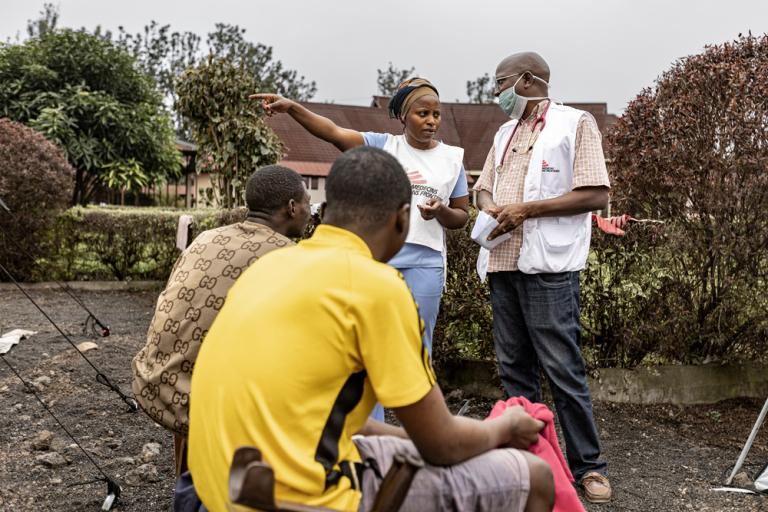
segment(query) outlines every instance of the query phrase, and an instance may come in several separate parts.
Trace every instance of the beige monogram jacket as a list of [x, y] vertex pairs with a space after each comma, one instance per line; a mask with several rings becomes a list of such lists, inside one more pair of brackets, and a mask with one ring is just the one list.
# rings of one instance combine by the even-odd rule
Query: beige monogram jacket
[[189, 395], [192, 371], [201, 345], [216, 316], [223, 306], [227, 292], [244, 270], [268, 252], [294, 244], [291, 240], [263, 225], [247, 221], [203, 232], [182, 252], [173, 269], [165, 289], [159, 296], [154, 316], [149, 327], [146, 344], [132, 361], [133, 375], [132, 389], [142, 408], [157, 422], [168, 429], [186, 436], [188, 431]]

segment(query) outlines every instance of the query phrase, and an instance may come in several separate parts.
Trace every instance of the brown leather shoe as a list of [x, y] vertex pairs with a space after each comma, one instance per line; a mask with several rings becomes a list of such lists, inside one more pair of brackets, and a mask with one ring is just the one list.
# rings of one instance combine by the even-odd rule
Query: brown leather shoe
[[585, 499], [591, 503], [606, 503], [610, 501], [611, 497], [611, 488], [607, 477], [597, 472], [589, 472], [582, 478], [581, 483], [584, 490]]

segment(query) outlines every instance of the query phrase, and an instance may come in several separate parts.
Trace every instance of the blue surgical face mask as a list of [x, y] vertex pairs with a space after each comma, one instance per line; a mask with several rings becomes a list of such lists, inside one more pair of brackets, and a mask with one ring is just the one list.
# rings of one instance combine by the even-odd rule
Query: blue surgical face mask
[[[525, 97], [518, 94], [515, 91], [517, 83], [523, 78], [523, 73], [512, 86], [501, 92], [498, 97], [500, 108], [512, 119], [519, 120], [524, 112], [528, 101], [533, 100], [542, 100], [547, 98], [545, 97]], [[531, 75], [536, 79], [546, 83], [544, 80], [534, 75]]]

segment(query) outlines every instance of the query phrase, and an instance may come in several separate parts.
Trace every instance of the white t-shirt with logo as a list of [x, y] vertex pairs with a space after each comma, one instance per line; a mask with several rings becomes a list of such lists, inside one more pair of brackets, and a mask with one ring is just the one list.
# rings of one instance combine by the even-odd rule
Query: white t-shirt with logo
[[[407, 242], [403, 247], [388, 263], [395, 268], [436, 267], [443, 267], [444, 261], [442, 252], [421, 244]], [[451, 199], [469, 195], [465, 169], [462, 163], [458, 177], [450, 194]], [[383, 149], [390, 134], [371, 132], [362, 132], [366, 145]], [[418, 170], [406, 170], [415, 193], [421, 191], [426, 184]], [[417, 152], [424, 150], [412, 149]]]

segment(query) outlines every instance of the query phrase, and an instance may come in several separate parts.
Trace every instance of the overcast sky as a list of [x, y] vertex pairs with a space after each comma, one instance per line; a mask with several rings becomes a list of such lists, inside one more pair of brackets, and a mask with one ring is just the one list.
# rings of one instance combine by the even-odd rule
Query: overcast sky
[[[488, 0], [444, 0], [440, 1], [394, 0], [379, 2], [360, 0], [283, 0], [265, 1], [204, 0], [53, 0], [60, 9], [60, 26], [116, 29], [120, 25], [135, 33], [152, 19], [180, 31], [192, 31], [204, 36], [218, 21], [244, 26], [248, 39], [273, 46], [275, 58], [317, 83], [316, 101], [332, 101], [343, 104], [367, 104], [376, 90], [377, 68], [385, 68], [390, 60], [397, 68], [415, 67], [418, 74], [435, 82], [444, 101], [466, 100], [466, 81], [494, 71], [499, 60], [510, 53], [527, 50], [537, 51], [550, 63], [553, 98], [563, 101], [607, 102], [610, 111], [618, 114], [643, 87], [652, 85], [656, 77], [680, 57], [700, 52], [705, 45], [727, 41], [751, 30], [754, 35], [768, 32], [768, 0], [631, 1], [623, 0], [492, 1]], [[0, 0], [0, 41], [25, 35], [26, 19], [36, 18], [44, 3], [31, 0]]]

